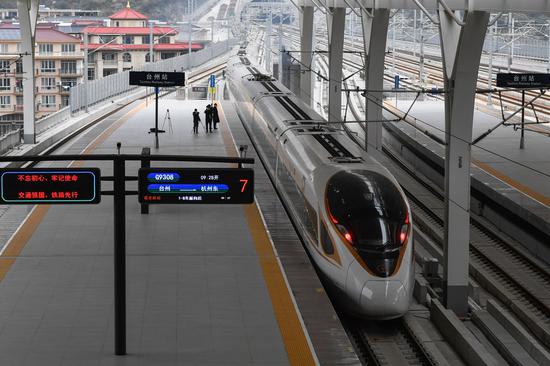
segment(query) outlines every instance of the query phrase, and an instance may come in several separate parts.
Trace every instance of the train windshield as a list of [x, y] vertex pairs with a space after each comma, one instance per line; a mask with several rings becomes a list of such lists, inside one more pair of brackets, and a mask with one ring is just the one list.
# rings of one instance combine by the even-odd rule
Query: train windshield
[[375, 172], [363, 170], [354, 170], [335, 174], [329, 181], [326, 192], [329, 212], [333, 223], [342, 234], [353, 246], [369, 267], [374, 267], [374, 271], [381, 275], [389, 275], [394, 269], [401, 245], [405, 242], [409, 229], [409, 223], [407, 206], [401, 194], [393, 182], [385, 176]]

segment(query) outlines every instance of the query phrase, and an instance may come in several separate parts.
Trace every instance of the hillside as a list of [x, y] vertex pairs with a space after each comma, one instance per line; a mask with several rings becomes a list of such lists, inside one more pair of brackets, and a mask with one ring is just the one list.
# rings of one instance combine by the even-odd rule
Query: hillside
[[[187, 0], [131, 0], [131, 7], [149, 16], [153, 19], [157, 19], [167, 21], [180, 21], [187, 8]], [[52, 8], [72, 8], [102, 10], [102, 16], [106, 17], [127, 5], [125, 0], [40, 0], [40, 4]], [[0, 0], [0, 8], [16, 8], [16, 0]], [[205, 0], [195, 0], [197, 4], [201, 4]]]

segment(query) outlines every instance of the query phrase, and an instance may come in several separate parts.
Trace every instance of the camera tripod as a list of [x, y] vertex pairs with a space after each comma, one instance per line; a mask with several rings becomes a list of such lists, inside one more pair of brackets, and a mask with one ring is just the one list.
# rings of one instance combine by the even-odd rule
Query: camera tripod
[[165, 125], [168, 120], [168, 129], [169, 133], [173, 133], [173, 128], [169, 109], [167, 109], [166, 112], [161, 129], [164, 130]]

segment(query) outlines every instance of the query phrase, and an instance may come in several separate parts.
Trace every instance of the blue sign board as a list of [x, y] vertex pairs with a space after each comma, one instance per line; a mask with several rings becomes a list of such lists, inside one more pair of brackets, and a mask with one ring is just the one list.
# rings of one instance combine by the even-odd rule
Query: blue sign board
[[399, 89], [400, 87], [400, 75], [395, 75], [394, 80], [394, 87], [395, 89]]
[[215, 75], [211, 74], [213, 75], [210, 75], [209, 82], [209, 86], [212, 88], [214, 88], [216, 83], [216, 79]]

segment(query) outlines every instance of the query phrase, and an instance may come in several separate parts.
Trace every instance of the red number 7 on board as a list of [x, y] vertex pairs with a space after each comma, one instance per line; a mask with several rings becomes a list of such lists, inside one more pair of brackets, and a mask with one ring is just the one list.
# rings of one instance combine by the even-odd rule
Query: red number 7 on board
[[248, 179], [241, 179], [239, 180], [242, 184], [241, 192], [243, 193], [245, 190], [245, 188], [248, 182]]

